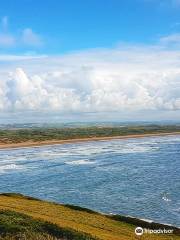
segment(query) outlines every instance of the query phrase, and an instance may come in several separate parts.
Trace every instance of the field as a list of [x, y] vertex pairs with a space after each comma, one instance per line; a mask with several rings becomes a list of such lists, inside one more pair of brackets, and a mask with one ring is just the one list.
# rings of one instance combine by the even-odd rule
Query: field
[[[180, 236], [177, 229], [175, 229], [176, 234], [170, 235], [145, 234], [139, 237], [134, 234], [134, 228], [140, 224], [135, 218], [132, 223], [132, 221], [122, 217], [105, 215], [86, 209], [75, 206], [67, 205], [62, 205], [50, 202], [47, 202], [17, 194], [0, 194], [0, 239], [13, 240], [17, 239], [42, 240], [46, 239], [76, 240], [134, 240], [139, 239], [146, 240], [144, 239], [153, 240], [176, 240], [180, 239]], [[142, 222], [142, 227], [158, 228], [161, 225], [149, 225], [149, 223], [145, 223], [144, 227]]]

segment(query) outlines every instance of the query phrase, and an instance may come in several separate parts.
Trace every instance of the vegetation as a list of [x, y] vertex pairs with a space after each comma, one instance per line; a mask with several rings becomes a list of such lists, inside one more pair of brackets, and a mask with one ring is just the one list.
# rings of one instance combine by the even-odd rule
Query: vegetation
[[0, 143], [20, 143], [28, 141], [35, 141], [33, 142], [40, 141], [59, 140], [78, 139], [83, 138], [104, 137], [121, 136], [137, 134], [144, 134], [163, 133], [180, 132], [180, 125], [147, 125], [145, 126], [134, 126], [112, 127], [96, 127], [98, 126], [92, 127], [58, 128], [45, 128], [23, 129], [12, 129], [0, 130]]
[[[152, 234], [145, 234], [140, 237], [136, 236], [134, 232], [136, 226], [143, 226], [143, 221], [141, 222], [135, 219], [133, 220], [125, 217], [104, 215], [84, 208], [68, 205], [62, 205], [55, 203], [43, 201], [34, 198], [28, 197], [18, 194], [0, 194], [0, 239], [11, 240], [58, 240], [109, 240], [134, 240], [138, 239], [147, 240], [176, 240], [180, 239], [179, 231], [176, 227], [174, 233], [170, 235]], [[162, 229], [167, 228], [167, 226], [161, 225]], [[146, 227], [151, 227], [151, 225], [146, 225]], [[155, 226], [159, 228], [159, 225]]]
[[0, 213], [0, 239], [27, 239], [31, 240], [40, 239], [50, 239], [79, 240], [95, 240], [95, 238], [91, 237], [92, 236], [86, 234], [80, 233], [71, 229], [71, 230], [66, 228], [62, 228], [54, 224], [44, 221], [34, 219], [31, 217], [27, 215], [20, 213], [12, 211], [6, 210], [1, 210]]

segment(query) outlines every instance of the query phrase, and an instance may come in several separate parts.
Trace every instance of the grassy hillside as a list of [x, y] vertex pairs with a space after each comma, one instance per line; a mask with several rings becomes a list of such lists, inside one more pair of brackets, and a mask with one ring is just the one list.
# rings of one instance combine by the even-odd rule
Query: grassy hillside
[[77, 231], [70, 229], [61, 227], [51, 223], [45, 221], [34, 219], [31, 217], [27, 215], [13, 211], [7, 210], [0, 210], [0, 239], [14, 240], [19, 239], [17, 240], [21, 239], [36, 240], [34, 239], [44, 240], [48, 239], [49, 240], [54, 240], [58, 239], [67, 240], [95, 240], [97, 239], [92, 237], [87, 234], [80, 233]]
[[[145, 234], [140, 237], [135, 236], [134, 231], [136, 225], [136, 221], [132, 222], [127, 219], [124, 219], [120, 217], [111, 217], [94, 212], [90, 210], [74, 206], [56, 204], [56, 203], [47, 202], [32, 198], [16, 194], [2, 194], [0, 197], [0, 233], [1, 239], [13, 240], [17, 239], [42, 240], [46, 239], [77, 240], [91, 240], [95, 239], [104, 240], [131, 240], [135, 239], [150, 240], [176, 240], [180, 239], [180, 235], [150, 235]], [[138, 227], [141, 222], [137, 222]]]
[[149, 125], [147, 126], [135, 126], [113, 127], [88, 127], [66, 128], [46, 128], [24, 129], [14, 129], [0, 130], [0, 143], [19, 143], [27, 141], [34, 141], [61, 140], [76, 139], [83, 138], [102, 137], [121, 136], [137, 134], [146, 134], [159, 133], [176, 132], [180, 132], [180, 125]]

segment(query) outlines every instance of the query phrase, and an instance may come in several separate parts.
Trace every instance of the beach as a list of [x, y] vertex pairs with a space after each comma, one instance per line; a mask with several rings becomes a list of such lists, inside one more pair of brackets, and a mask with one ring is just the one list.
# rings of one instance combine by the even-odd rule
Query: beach
[[132, 134], [116, 136], [101, 137], [97, 137], [79, 138], [70, 139], [58, 140], [53, 140], [35, 141], [29, 141], [14, 143], [6, 143], [0, 142], [0, 149], [16, 148], [31, 147], [36, 147], [46, 145], [54, 145], [58, 144], [75, 143], [92, 141], [104, 141], [111, 140], [116, 139], [114, 140], [121, 139], [137, 138], [150, 137], [166, 136], [175, 135], [180, 135], [180, 132], [170, 132], [164, 133], [158, 133]]

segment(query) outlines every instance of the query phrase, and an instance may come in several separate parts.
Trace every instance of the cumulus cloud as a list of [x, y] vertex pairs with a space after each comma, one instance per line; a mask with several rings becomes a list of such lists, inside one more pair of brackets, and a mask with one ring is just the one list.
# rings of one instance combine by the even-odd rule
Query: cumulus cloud
[[78, 103], [78, 96], [75, 94], [73, 89], [66, 88], [60, 87], [57, 88], [55, 83], [50, 83], [37, 75], [35, 75], [32, 77], [28, 78], [24, 71], [20, 68], [17, 68], [11, 79], [7, 83], [7, 92], [6, 96], [10, 103], [11, 109], [22, 110], [41, 110], [46, 109], [57, 110], [61, 111], [62, 110], [73, 110], [74, 106]]
[[27, 28], [23, 30], [22, 36], [22, 40], [24, 44], [32, 46], [38, 46], [42, 45], [43, 42], [42, 41], [40, 36], [32, 31], [32, 29], [28, 28]]
[[24, 46], [29, 47], [38, 47], [43, 45], [43, 41], [39, 34], [35, 33], [31, 28], [27, 28], [23, 29], [22, 30], [20, 33], [14, 32], [13, 33], [9, 31], [8, 25], [8, 18], [9, 17], [5, 16], [1, 19], [0, 39], [0, 47], [20, 47]]
[[180, 110], [180, 51], [170, 50], [155, 46], [147, 47], [143, 46], [139, 47], [133, 46], [123, 46], [113, 49], [102, 49], [69, 54], [57, 57], [49, 57], [19, 60], [11, 62], [11, 69], [9, 72], [9, 61], [2, 67], [0, 64], [0, 108], [1, 112], [12, 111], [25, 111], [29, 110], [33, 111], [62, 112], [99, 112], [108, 111], [113, 112], [148, 110], [161, 110], [166, 111], [171, 110], [176, 111]]
[[14, 46], [16, 41], [14, 36], [8, 32], [8, 17], [6, 16], [4, 16], [1, 21], [1, 26], [2, 30], [0, 32], [0, 46], [5, 47], [9, 47]]
[[160, 40], [161, 44], [169, 45], [173, 45], [171, 44], [176, 45], [180, 45], [180, 33], [174, 33], [176, 34], [172, 34], [161, 38]]
[[0, 34], [0, 46], [6, 47], [10, 47], [15, 45], [15, 39], [12, 35], [8, 34]]

